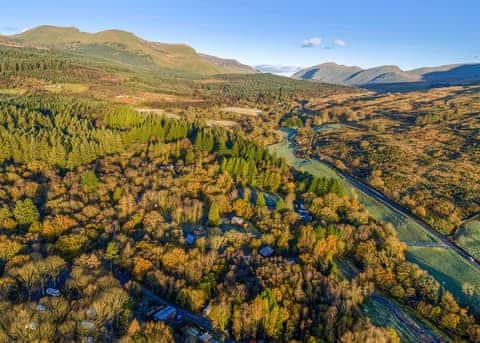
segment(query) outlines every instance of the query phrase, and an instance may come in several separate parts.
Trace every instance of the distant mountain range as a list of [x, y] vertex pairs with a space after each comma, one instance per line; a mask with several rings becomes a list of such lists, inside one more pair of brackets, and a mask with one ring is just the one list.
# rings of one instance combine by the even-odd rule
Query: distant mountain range
[[170, 44], [148, 41], [140, 38], [129, 32], [118, 30], [108, 30], [95, 33], [82, 32], [74, 27], [40, 26], [19, 34], [7, 36], [0, 36], [0, 44], [27, 47], [55, 49], [71, 53], [103, 60], [113, 63], [136, 68], [143, 68], [149, 70], [159, 69], [204, 75], [213, 74], [238, 73], [255, 73], [256, 70], [235, 60], [221, 58], [197, 53], [192, 47], [182, 44]]
[[292, 77], [298, 79], [308, 80], [342, 85], [355, 86], [386, 91], [419, 89], [438, 86], [459, 85], [480, 82], [480, 64], [456, 64], [433, 67], [427, 67], [405, 71], [396, 66], [382, 66], [366, 69], [354, 66], [347, 66], [329, 62], [301, 70], [295, 73]]

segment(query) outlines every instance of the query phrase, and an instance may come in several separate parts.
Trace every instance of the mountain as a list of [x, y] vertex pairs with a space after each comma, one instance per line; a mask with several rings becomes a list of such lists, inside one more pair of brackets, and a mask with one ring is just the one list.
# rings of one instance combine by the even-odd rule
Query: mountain
[[480, 81], [480, 64], [457, 64], [434, 67], [427, 67], [406, 71], [402, 70], [397, 66], [382, 66], [366, 69], [355, 67], [340, 65], [335, 63], [329, 62], [301, 70], [293, 75], [294, 78], [299, 79], [362, 87], [388, 91], [393, 90], [409, 90], [417, 88], [426, 88], [434, 86], [439, 86], [465, 84]]
[[311, 80], [319, 81], [336, 84], [349, 84], [345, 80], [359, 72], [363, 69], [359, 67], [353, 67], [341, 65], [332, 62], [318, 65], [298, 71], [291, 77], [298, 79]]
[[183, 44], [168, 44], [144, 40], [129, 32], [118, 30], [108, 30], [95, 33], [83, 32], [74, 27], [40, 26], [19, 34], [0, 37], [0, 42], [7, 44], [61, 50], [80, 55], [104, 60], [113, 63], [131, 67], [155, 70], [162, 69], [202, 75], [228, 73], [254, 73], [253, 68], [248, 68], [239, 63], [214, 57], [207, 58], [197, 52], [190, 46]]
[[232, 73], [258, 73], [253, 67], [243, 64], [238, 61], [234, 59], [226, 59], [218, 57], [200, 53], [199, 55], [206, 61], [218, 67], [223, 69], [228, 70]]

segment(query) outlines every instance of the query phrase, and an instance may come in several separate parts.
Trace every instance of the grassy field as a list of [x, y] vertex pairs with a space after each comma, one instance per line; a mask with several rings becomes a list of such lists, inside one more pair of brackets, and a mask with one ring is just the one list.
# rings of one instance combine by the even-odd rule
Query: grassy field
[[363, 206], [365, 206], [373, 218], [384, 223], [392, 223], [396, 229], [398, 237], [405, 242], [436, 242], [435, 238], [422, 229], [419, 225], [409, 218], [385, 206], [374, 199], [356, 190], [332, 169], [323, 163], [315, 160], [303, 160], [296, 157], [293, 152], [293, 147], [286, 141], [270, 147], [271, 151], [276, 153], [278, 157], [282, 157], [286, 159], [288, 163], [297, 169], [311, 174], [317, 176], [324, 176], [339, 179], [346, 187], [351, 194], [355, 193], [358, 197]]
[[480, 220], [476, 220], [468, 223], [460, 228], [458, 232], [455, 236], [455, 240], [457, 244], [463, 248], [475, 257], [475, 258], [480, 259]]
[[[374, 295], [366, 300], [362, 306], [362, 312], [369, 317], [374, 325], [381, 327], [387, 327], [394, 328], [399, 335], [402, 342], [409, 343], [414, 343], [418, 342], [422, 339], [435, 338], [440, 338], [445, 342], [449, 342], [450, 339], [437, 330], [435, 330], [419, 319], [410, 311], [401, 305], [394, 301], [385, 297], [378, 295]], [[421, 332], [422, 337], [418, 337], [420, 332]]]
[[[407, 254], [408, 260], [417, 264], [421, 267], [426, 270], [440, 282], [447, 289], [456, 296], [461, 303], [471, 307], [476, 313], [480, 313], [480, 298], [478, 295], [480, 292], [480, 272], [471, 264], [451, 250], [442, 248], [427, 248], [409, 247]], [[465, 284], [468, 284], [476, 290], [473, 294], [467, 295], [464, 290]]]
[[[394, 328], [399, 335], [402, 342], [418, 342], [420, 334], [422, 339], [440, 337], [445, 341], [449, 341], [448, 337], [444, 337], [444, 334], [431, 327], [421, 319], [416, 316], [412, 311], [393, 300], [376, 293], [369, 297], [362, 305], [362, 312], [377, 326]], [[358, 274], [357, 268], [352, 265], [352, 263], [345, 260], [337, 260], [337, 263], [343, 276], [350, 280]]]
[[47, 85], [46, 84], [45, 89], [53, 93], [74, 93], [74, 94], [87, 92], [89, 88], [88, 86], [83, 84], [65, 83], [60, 83], [58, 84]]
[[480, 188], [479, 165], [480, 88], [476, 86], [438, 88], [421, 92], [367, 95], [346, 100], [330, 98], [328, 102], [310, 102], [306, 116], [315, 125], [335, 122], [348, 123], [342, 130], [335, 133], [329, 132], [315, 132], [312, 146], [307, 146], [312, 139], [303, 139], [304, 148], [335, 163], [342, 163], [350, 173], [409, 209], [443, 234], [452, 234], [464, 219], [480, 211], [479, 200]]
[[222, 108], [222, 111], [225, 112], [237, 114], [241, 115], [252, 116], [258, 116], [261, 112], [260, 110], [251, 108], [230, 107], [229, 107], [225, 107], [227, 108]]

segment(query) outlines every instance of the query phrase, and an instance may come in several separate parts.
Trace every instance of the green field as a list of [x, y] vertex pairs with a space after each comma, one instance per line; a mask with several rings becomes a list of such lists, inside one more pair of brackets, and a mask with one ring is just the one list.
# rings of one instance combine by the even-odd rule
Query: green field
[[[409, 247], [407, 254], [407, 258], [429, 272], [433, 276], [447, 289], [454, 294], [461, 303], [466, 305], [473, 309], [476, 313], [480, 313], [480, 298], [478, 295], [480, 291], [480, 274], [477, 268], [450, 249], [438, 248], [425, 248]], [[476, 290], [475, 294], [467, 295], [462, 288], [465, 284], [470, 284]]]
[[372, 217], [381, 222], [393, 224], [397, 231], [398, 237], [405, 242], [433, 242], [437, 241], [434, 237], [424, 230], [414, 221], [398, 212], [394, 211], [372, 198], [357, 190], [349, 183], [342, 178], [331, 168], [322, 162], [315, 160], [306, 160], [297, 158], [294, 154], [294, 146], [286, 140], [280, 143], [270, 146], [270, 151], [279, 157], [283, 157], [290, 165], [300, 171], [309, 173], [315, 176], [322, 176], [339, 179], [351, 194], [355, 193], [361, 203], [369, 212]]
[[458, 232], [455, 236], [455, 240], [457, 244], [463, 248], [476, 258], [480, 260], [480, 220], [476, 220], [468, 223], [461, 227]]
[[[462, 289], [465, 284], [472, 285], [475, 289], [480, 290], [480, 271], [473, 265], [453, 251], [445, 248], [417, 247], [409, 247], [407, 255], [408, 260], [418, 264], [438, 280], [448, 290], [458, 297], [462, 304], [471, 307], [475, 312], [480, 314], [480, 298], [473, 295], [467, 295]], [[294, 146], [285, 140], [268, 148], [279, 157], [283, 157], [292, 167], [316, 176], [334, 177], [340, 179], [352, 193], [356, 193], [361, 203], [369, 212], [372, 217], [381, 222], [393, 224], [400, 240], [407, 242], [436, 242], [437, 240], [410, 218], [393, 210], [361, 192], [353, 190], [353, 186], [340, 177], [335, 171], [326, 165], [316, 160], [305, 160], [297, 158], [294, 154]], [[288, 132], [282, 131], [285, 136]]]
[[87, 91], [88, 90], [88, 86], [83, 84], [65, 83], [57, 83], [59, 84], [54, 84], [45, 86], [45, 89], [53, 93], [64, 93], [62, 92], [71, 93], [82, 93]]
[[415, 343], [425, 339], [436, 339], [441, 338], [445, 343], [451, 340], [442, 333], [427, 325], [412, 312], [393, 300], [379, 295], [374, 295], [367, 299], [362, 306], [362, 312], [371, 320], [374, 325], [381, 327], [387, 327], [394, 328], [400, 337], [401, 342], [410, 343]]
[[[428, 325], [411, 311], [394, 300], [377, 293], [375, 293], [366, 300], [362, 305], [361, 310], [371, 321], [374, 325], [387, 328], [387, 327], [394, 328], [399, 335], [402, 342], [418, 342], [419, 335], [422, 335], [422, 338], [437, 338], [441, 337], [444, 341], [450, 341], [444, 334]], [[345, 260], [337, 260], [337, 263], [343, 276], [350, 280], [358, 274], [358, 270], [349, 262]]]

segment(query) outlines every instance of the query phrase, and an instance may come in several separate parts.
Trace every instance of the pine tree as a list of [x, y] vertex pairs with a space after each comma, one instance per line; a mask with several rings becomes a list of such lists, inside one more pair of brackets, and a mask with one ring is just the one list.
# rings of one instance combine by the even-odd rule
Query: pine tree
[[109, 242], [106, 248], [105, 255], [104, 253], [104, 258], [110, 262], [110, 266], [112, 270], [113, 268], [113, 263], [114, 263], [119, 260], [120, 257], [117, 243], [112, 241], [113, 242]]
[[208, 214], [208, 220], [211, 226], [218, 226], [220, 223], [221, 218], [220, 215], [218, 206], [216, 202], [213, 202], [210, 207]]
[[23, 225], [27, 225], [33, 223], [39, 219], [39, 214], [38, 210], [35, 205], [31, 199], [27, 199], [23, 200], [18, 200], [15, 205], [13, 212], [13, 214], [18, 224]]

